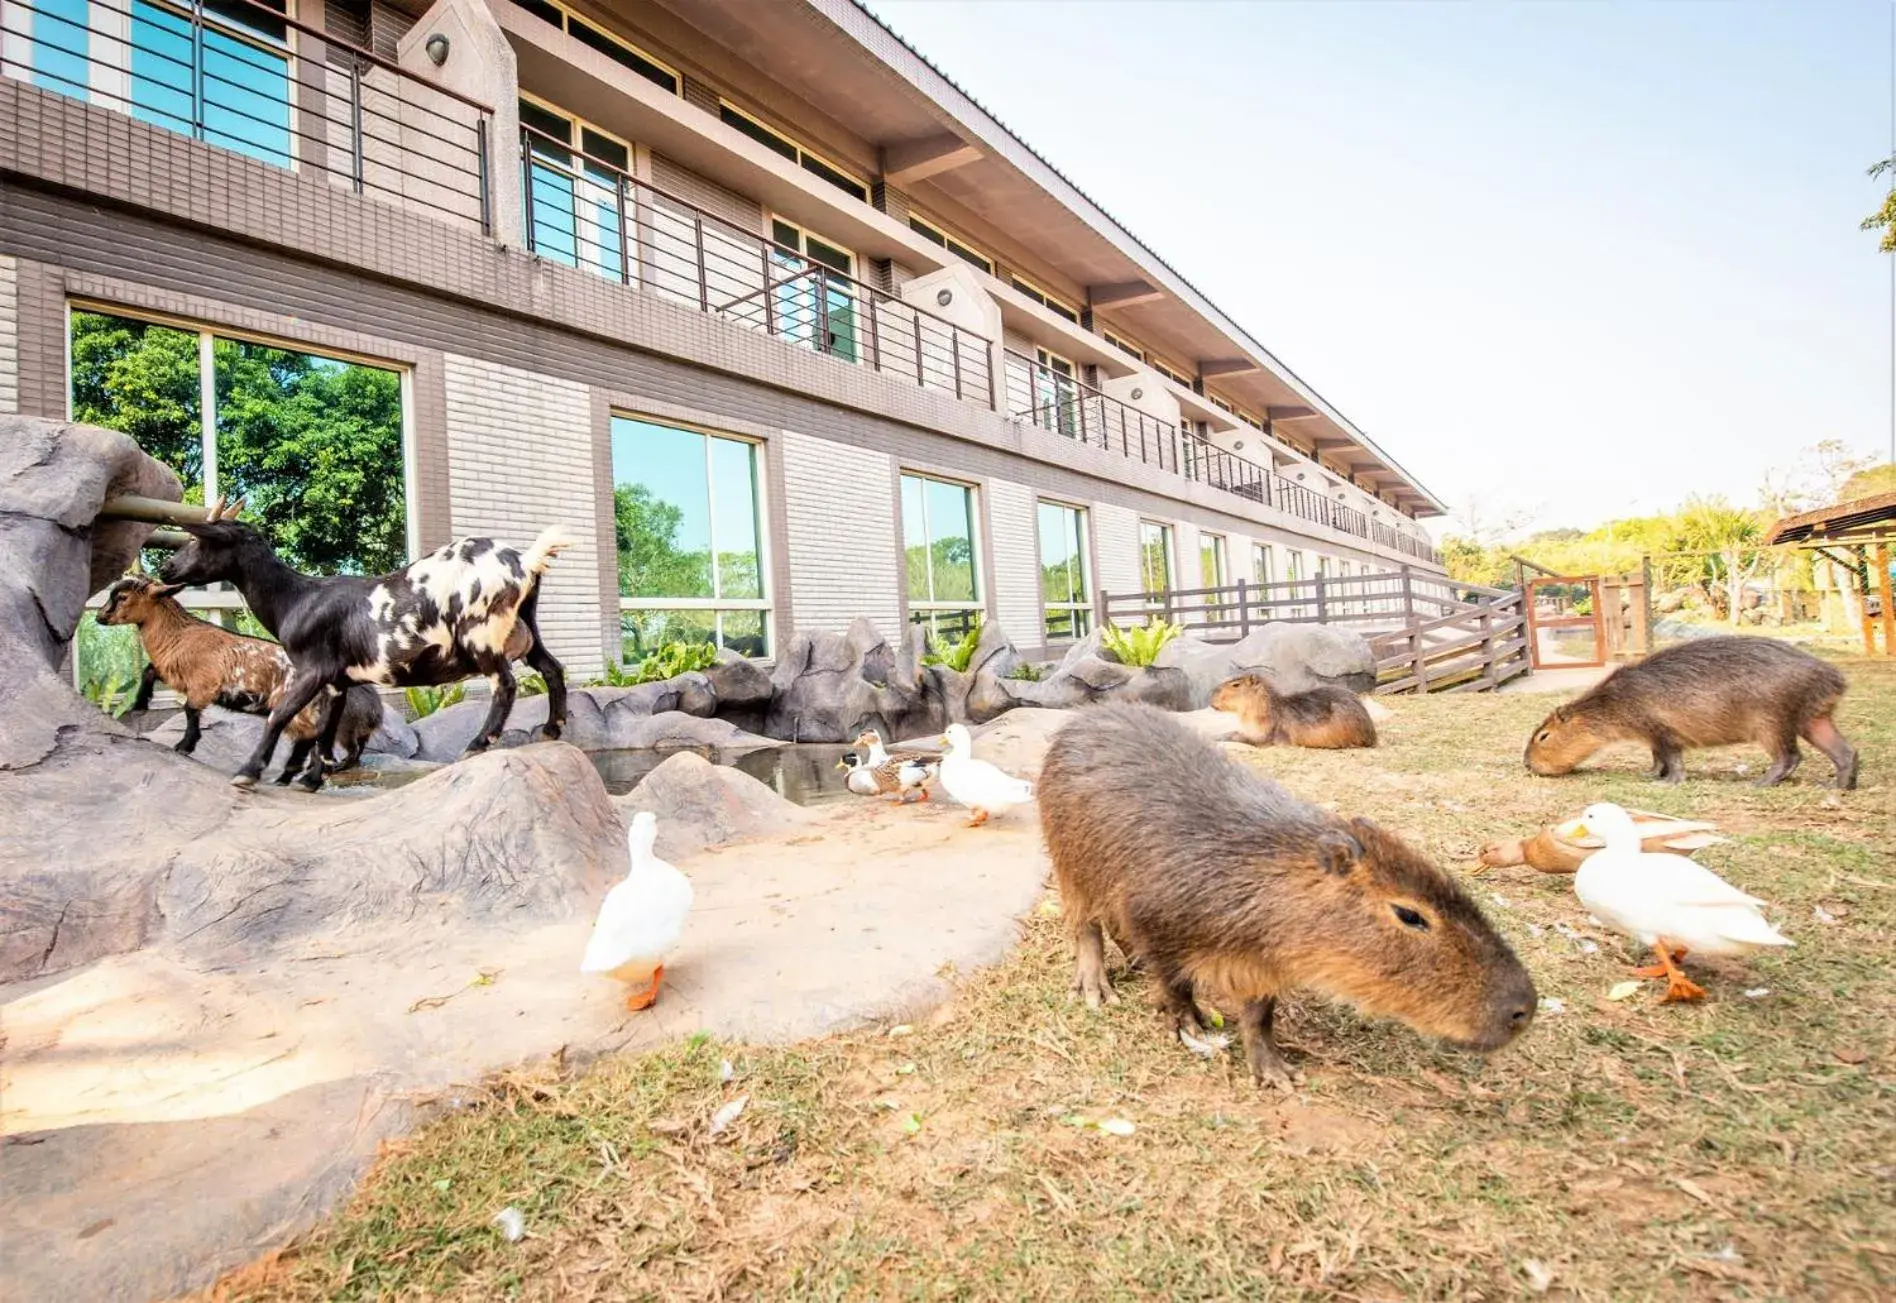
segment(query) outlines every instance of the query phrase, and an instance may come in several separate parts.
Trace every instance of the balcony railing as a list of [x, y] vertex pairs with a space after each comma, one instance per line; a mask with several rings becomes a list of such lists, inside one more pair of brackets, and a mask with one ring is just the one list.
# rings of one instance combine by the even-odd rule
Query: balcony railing
[[1122, 455], [1175, 472], [1181, 471], [1177, 427], [1141, 412], [1071, 376], [1010, 349], [1004, 357], [1007, 410], [1014, 417], [1088, 445], [1119, 451]]
[[989, 341], [791, 248], [777, 244], [611, 166], [575, 152], [569, 145], [526, 126], [522, 130], [523, 191], [528, 245], [539, 256], [675, 299], [772, 337], [942, 393], [992, 406], [994, 393]]
[[321, 176], [332, 184], [489, 229], [488, 107], [251, 0], [0, 0], [0, 73], [286, 169]]

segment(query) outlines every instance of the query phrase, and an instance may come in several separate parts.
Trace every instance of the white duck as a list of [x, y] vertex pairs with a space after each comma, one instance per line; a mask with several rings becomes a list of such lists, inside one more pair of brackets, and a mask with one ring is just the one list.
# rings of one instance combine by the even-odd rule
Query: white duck
[[973, 758], [970, 734], [963, 724], [950, 724], [942, 741], [945, 751], [939, 774], [941, 785], [949, 796], [972, 811], [970, 826], [981, 825], [991, 816], [1033, 799], [1033, 788], [1029, 782], [1009, 775], [991, 763]]
[[580, 966], [583, 973], [600, 973], [632, 985], [625, 1006], [633, 1011], [649, 1008], [656, 1000], [664, 970], [663, 960], [677, 943], [693, 901], [693, 885], [684, 874], [655, 855], [656, 818], [650, 811], [635, 814], [627, 837], [630, 865], [626, 878], [611, 889], [602, 905]]
[[1634, 819], [1618, 805], [1603, 803], [1588, 806], [1580, 818], [1555, 829], [1562, 838], [1602, 837], [1606, 846], [1581, 862], [1573, 881], [1577, 898], [1596, 918], [1653, 949], [1659, 963], [1635, 970], [1636, 976], [1668, 979], [1665, 1001], [1701, 999], [1706, 991], [1685, 977], [1677, 963], [1690, 951], [1729, 956], [1764, 948], [1793, 945], [1759, 913], [1763, 902], [1731, 886], [1714, 873], [1684, 856], [1644, 851]]

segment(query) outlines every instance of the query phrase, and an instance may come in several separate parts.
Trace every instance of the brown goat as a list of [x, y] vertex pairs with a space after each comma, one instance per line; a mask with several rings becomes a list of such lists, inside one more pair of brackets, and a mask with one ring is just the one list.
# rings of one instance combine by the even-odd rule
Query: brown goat
[[[275, 642], [236, 634], [189, 614], [174, 598], [183, 585], [164, 585], [142, 575], [131, 575], [113, 585], [97, 618], [101, 625], [134, 625], [148, 660], [133, 708], [146, 709], [159, 679], [184, 698], [185, 733], [173, 749], [190, 755], [201, 738], [201, 711], [213, 704], [242, 713], [266, 715], [281, 695], [293, 669], [287, 653]], [[343, 771], [354, 766], [382, 718], [382, 706], [373, 688], [365, 685], [349, 689], [338, 739], [344, 749], [344, 760], [330, 768]], [[319, 737], [326, 696], [306, 706], [286, 729], [296, 744], [278, 782], [284, 785], [302, 768]]]

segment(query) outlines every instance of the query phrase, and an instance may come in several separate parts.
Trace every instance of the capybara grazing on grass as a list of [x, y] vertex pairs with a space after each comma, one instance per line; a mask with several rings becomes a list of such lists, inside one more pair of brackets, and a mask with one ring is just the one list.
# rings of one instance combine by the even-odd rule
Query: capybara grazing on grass
[[1054, 736], [1039, 780], [1040, 819], [1078, 957], [1074, 991], [1091, 1005], [1114, 1000], [1105, 969], [1104, 933], [1157, 978], [1176, 1031], [1203, 1025], [1194, 990], [1241, 1003], [1240, 1025], [1251, 1070], [1260, 1084], [1289, 1085], [1292, 1077], [1271, 1036], [1276, 998], [1294, 987], [1308, 987], [1472, 1050], [1497, 1050], [1527, 1027], [1538, 1005], [1530, 975], [1464, 892], [1449, 877], [1396, 837], [1364, 819], [1347, 820], [1299, 800], [1277, 784], [1234, 762], [1165, 713], [1143, 704], [1088, 706]]
[[1376, 728], [1363, 704], [1352, 692], [1332, 686], [1319, 686], [1300, 693], [1279, 693], [1262, 673], [1249, 673], [1225, 681], [1213, 692], [1210, 704], [1216, 710], [1238, 714], [1242, 725], [1236, 736], [1255, 746], [1283, 744], [1326, 750], [1376, 746]]
[[1798, 648], [1761, 636], [1715, 636], [1684, 642], [1614, 671], [1588, 692], [1551, 713], [1532, 734], [1525, 752], [1526, 767], [1544, 777], [1564, 774], [1612, 741], [1637, 740], [1651, 748], [1656, 779], [1676, 784], [1684, 779], [1683, 749], [1754, 742], [1769, 752], [1773, 761], [1757, 784], [1770, 787], [1791, 774], [1801, 762], [1799, 738], [1808, 740], [1832, 760], [1837, 788], [1854, 789], [1858, 775], [1858, 754], [1836, 728], [1832, 715], [1848, 684], [1839, 669]]

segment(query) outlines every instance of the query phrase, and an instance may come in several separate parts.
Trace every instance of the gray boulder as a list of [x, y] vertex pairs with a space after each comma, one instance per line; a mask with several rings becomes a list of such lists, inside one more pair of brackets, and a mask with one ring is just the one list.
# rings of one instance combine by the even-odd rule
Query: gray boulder
[[[561, 738], [584, 750], [625, 749], [654, 745], [649, 719], [658, 715], [677, 714], [713, 722], [718, 697], [707, 675], [691, 671], [669, 680], [627, 687], [598, 687], [575, 689], [568, 693], [568, 716]], [[440, 710], [414, 723], [419, 745], [413, 756], [442, 764], [458, 758], [477, 734], [489, 708], [489, 699], [482, 697]], [[535, 740], [548, 717], [550, 701], [546, 694], [517, 699], [509, 713], [498, 746], [521, 746]], [[729, 730], [712, 730], [719, 738], [729, 737]]]
[[628, 823], [636, 812], [651, 811], [658, 819], [658, 853], [664, 858], [684, 858], [705, 847], [744, 838], [770, 835], [811, 822], [816, 815], [788, 801], [761, 782], [737, 770], [713, 764], [694, 752], [683, 752], [668, 759], [650, 772], [631, 792], [611, 799]]
[[382, 721], [366, 746], [367, 753], [379, 753], [408, 759], [416, 757], [420, 749], [420, 739], [401, 712], [384, 700]]
[[1338, 627], [1313, 624], [1274, 622], [1259, 628], [1235, 643], [1213, 644], [1191, 635], [1180, 636], [1162, 650], [1156, 664], [1183, 674], [1191, 709], [1204, 708], [1217, 685], [1235, 675], [1256, 671], [1265, 672], [1282, 692], [1299, 692], [1324, 684], [1359, 693], [1372, 692], [1376, 683], [1375, 658], [1366, 638]]
[[865, 728], [876, 728], [885, 738], [916, 736], [941, 729], [947, 723], [946, 700], [940, 679], [923, 671], [918, 640], [912, 632], [894, 647], [865, 619], [857, 619], [845, 633], [798, 634], [781, 650], [772, 679], [773, 694], [762, 727], [769, 736], [789, 741], [841, 742], [851, 740]]

